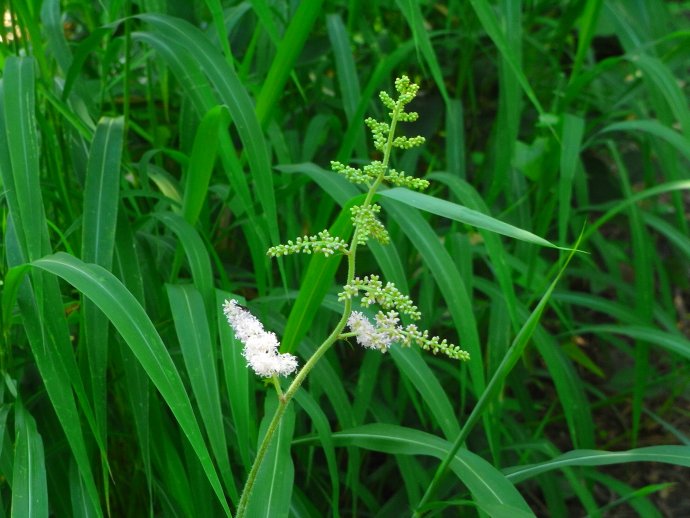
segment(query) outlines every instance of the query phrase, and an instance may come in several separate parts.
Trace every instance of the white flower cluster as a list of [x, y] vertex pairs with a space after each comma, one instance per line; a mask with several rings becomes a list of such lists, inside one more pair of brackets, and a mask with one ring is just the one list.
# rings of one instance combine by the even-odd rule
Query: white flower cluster
[[460, 348], [436, 336], [430, 337], [428, 331], [420, 331], [415, 324], [410, 324], [405, 327], [401, 326], [398, 312], [392, 310], [385, 313], [381, 311], [377, 312], [374, 324], [362, 312], [352, 311], [348, 320], [347, 324], [359, 344], [366, 348], [379, 350], [385, 353], [390, 347], [392, 343], [398, 343], [407, 348], [414, 343], [423, 349], [430, 351], [434, 354], [442, 353], [452, 359], [469, 360], [469, 354]]
[[372, 324], [364, 314], [357, 311], [353, 311], [348, 319], [347, 325], [354, 334], [358, 343], [365, 348], [377, 349], [385, 353], [392, 343], [397, 341], [402, 338], [398, 315], [396, 311], [391, 311], [385, 314], [380, 311], [376, 316], [376, 325]]
[[280, 354], [278, 350], [280, 345], [275, 333], [265, 331], [260, 321], [250, 313], [239, 305], [236, 300], [226, 300], [223, 305], [223, 310], [229, 323], [233, 330], [236, 338], [244, 344], [243, 355], [256, 374], [266, 378], [281, 375], [287, 376], [297, 369], [297, 358], [290, 354]]

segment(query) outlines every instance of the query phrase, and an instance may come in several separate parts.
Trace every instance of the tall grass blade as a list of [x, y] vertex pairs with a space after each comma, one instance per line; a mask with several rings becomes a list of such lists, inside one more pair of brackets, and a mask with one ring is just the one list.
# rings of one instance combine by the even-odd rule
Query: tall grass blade
[[[501, 288], [503, 297], [506, 301], [515, 332], [519, 329], [520, 324], [517, 312], [517, 299], [514, 286], [512, 273], [507, 254], [501, 240], [497, 234], [489, 229], [478, 227], [490, 259], [493, 270]], [[480, 214], [488, 213], [488, 207], [477, 191], [468, 183], [448, 173], [433, 173], [427, 176], [432, 181], [437, 180], [446, 184], [454, 195], [458, 197], [467, 209], [475, 211]]]
[[462, 103], [459, 99], [450, 99], [446, 109], [446, 147], [445, 151], [446, 155], [446, 168], [449, 174], [462, 179], [466, 179], [466, 159], [464, 123], [464, 109]]
[[472, 380], [472, 386], [476, 394], [481, 394], [485, 387], [485, 374], [476, 320], [472, 309], [472, 304], [467, 290], [454, 262], [444, 247], [439, 242], [436, 234], [429, 223], [415, 210], [409, 210], [404, 204], [386, 199], [381, 202], [388, 215], [399, 224], [412, 244], [419, 252], [426, 267], [430, 270], [445, 301], [459, 335], [463, 341], [463, 348], [471, 354], [471, 360], [468, 365]]
[[550, 285], [516, 337], [506, 355], [489, 382], [471, 413], [466, 420], [448, 455], [438, 468], [435, 475], [424, 496], [417, 507], [417, 510], [426, 504], [438, 486], [448, 467], [452, 458], [465, 442], [471, 430], [477, 423], [505, 381], [507, 376], [521, 357], [539, 323], [542, 314], [548, 303], [552, 293], [570, 261], [577, 250], [582, 239], [581, 235], [555, 278]]
[[334, 444], [333, 445], [332, 430], [327, 415], [314, 398], [306, 391], [298, 391], [295, 395], [295, 399], [300, 406], [307, 412], [316, 430], [326, 461], [331, 484], [331, 506], [334, 516], [339, 516], [340, 484], [340, 480]]
[[196, 133], [185, 178], [182, 208], [182, 212], [186, 221], [193, 225], [197, 222], [208, 193], [209, 184], [217, 155], [220, 130], [227, 126], [227, 108], [220, 105], [212, 108], [204, 114]]
[[410, 349], [403, 349], [399, 347], [391, 347], [390, 352], [391, 356], [402, 373], [408, 378], [415, 390], [419, 392], [441, 430], [445, 438], [449, 440], [456, 436], [460, 430], [454, 409], [443, 387], [431, 368], [425, 363], [420, 352]]
[[646, 54], [639, 54], [630, 59], [635, 65], [641, 69], [644, 78], [650, 85], [653, 96], [652, 100], [658, 107], [656, 111], [663, 112], [670, 110], [670, 115], [663, 119], [669, 124], [676, 122], [680, 125], [682, 133], [686, 140], [690, 139], [690, 111], [687, 106], [686, 97], [678, 83], [678, 79], [667, 65], [658, 59]]
[[[151, 215], [156, 219], [160, 221], [175, 233], [186, 255], [194, 284], [202, 297], [206, 311], [206, 322], [212, 322], [217, 309], [215, 305], [214, 281], [211, 262], [203, 241], [194, 227], [178, 215], [168, 212], [159, 212]], [[211, 332], [211, 337], [215, 337], [215, 330]]]
[[[150, 416], [149, 410], [151, 397], [151, 390], [149, 380], [143, 368], [134, 355], [129, 347], [124, 344], [121, 336], [117, 334], [119, 352], [121, 357], [127, 392], [136, 431], [137, 445], [140, 452], [148, 488], [148, 494], [151, 501], [153, 493], [153, 477], [151, 461], [151, 439]], [[145, 296], [143, 276], [131, 226], [121, 209], [117, 226], [116, 243], [114, 259], [114, 270], [129, 292], [143, 305]]]
[[166, 286], [176, 330], [190, 382], [209, 441], [213, 453], [222, 478], [234, 501], [239, 499], [228, 456], [228, 446], [225, 434], [216, 366], [216, 355], [214, 350], [203, 300], [198, 290], [190, 285], [175, 285], [170, 284]]
[[270, 68], [264, 80], [256, 102], [256, 116], [261, 125], [265, 126], [272, 117], [272, 113], [278, 101], [282, 96], [287, 80], [316, 20], [322, 11], [323, 0], [314, 0], [299, 3], [297, 9], [286, 30], [282, 40], [277, 47], [277, 51]]
[[672, 129], [656, 120], [633, 120], [613, 123], [605, 127], [601, 130], [602, 133], [619, 131], [642, 132], [663, 139], [683, 155], [686, 159], [690, 159], [690, 140]]
[[[635, 311], [640, 324], [651, 324], [653, 303], [653, 262], [652, 257], [653, 251], [649, 244], [651, 240], [645, 229], [639, 209], [634, 203], [628, 207], [630, 231], [632, 239], [633, 266], [635, 273]], [[637, 443], [644, 396], [650, 369], [649, 345], [638, 340], [635, 346], [635, 377], [633, 389], [631, 440], [634, 447]], [[609, 149], [616, 165], [619, 169], [623, 195], [628, 198], [633, 195], [629, 172], [615, 146], [609, 142]]]
[[17, 434], [14, 451], [14, 467], [12, 475], [12, 500], [11, 513], [12, 517], [48, 518], [49, 514], [47, 481], [43, 442], [37, 430], [34, 418], [26, 410], [20, 402], [14, 404]]
[[219, 45], [229, 64], [232, 65], [232, 57], [233, 55], [229, 43], [228, 33], [226, 27], [222, 5], [220, 0], [204, 0], [212, 16], [214, 27], [216, 31]]
[[425, 21], [421, 12], [420, 3], [414, 0], [396, 0], [396, 3], [402, 12], [413, 34], [415, 46], [421, 53], [430, 69], [431, 74], [435, 81], [436, 85], [447, 105], [449, 101], [449, 96], [443, 78], [440, 65], [429, 36], [429, 32], [425, 26]]
[[[361, 91], [359, 79], [349, 37], [341, 17], [337, 14], [331, 14], [326, 17], [328, 34], [334, 53], [337, 72], [337, 77], [340, 87], [339, 92], [343, 102], [343, 108], [347, 117], [348, 125], [356, 125], [361, 128], [361, 118], [357, 118], [357, 109], [361, 96]], [[364, 140], [364, 132], [360, 132], [356, 144], [357, 153], [363, 157], [366, 153], [366, 144]]]
[[[123, 118], [104, 118], [99, 122], [90, 149], [85, 184], [82, 231], [82, 261], [98, 264], [108, 270], [111, 268], [114, 248], [119, 197], [120, 168], [123, 140]], [[107, 397], [106, 374], [108, 359], [108, 327], [106, 317], [86, 299], [83, 303], [84, 327], [84, 347], [88, 360], [94, 409], [99, 433], [104, 439], [107, 435]]]
[[603, 0], [587, 0], [579, 20], [579, 24], [580, 28], [576, 52], [569, 80], [570, 84], [579, 76], [588, 54], [591, 50], [590, 45], [596, 33], [597, 24], [603, 3]]
[[[249, 500], [246, 511], [246, 516], [256, 516], [285, 517], [289, 516], [294, 476], [294, 467], [290, 452], [290, 447], [294, 431], [295, 420], [294, 407], [290, 404], [286, 410], [266, 454], [264, 461], [259, 470], [254, 488]], [[272, 393], [266, 400], [265, 417], [262, 421], [260, 437], [264, 435], [273, 416], [277, 403], [277, 396]]]
[[590, 225], [588, 226], [583, 235], [583, 243], [591, 236], [604, 224], [609, 221], [618, 214], [625, 210], [631, 205], [641, 200], [669, 192], [685, 190], [690, 190], [690, 180], [681, 180], [679, 181], [669, 182], [649, 188], [634, 194], [626, 199], [618, 202]]
[[[153, 27], [153, 31], [148, 33], [138, 33], [138, 37], [143, 38], [154, 46], [169, 63], [177, 62], [177, 74], [186, 74], [188, 70], [202, 71], [213, 86], [220, 100], [227, 106], [244, 148], [256, 187], [257, 197], [266, 215], [265, 223], [272, 240], [277, 243], [277, 219], [275, 195], [267, 145], [259, 122], [261, 118], [258, 114], [244, 86], [234, 70], [230, 68], [219, 53], [198, 29], [186, 22], [172, 17], [156, 14], [148, 14], [139, 16]], [[213, 106], [203, 105], [196, 108], [202, 114], [207, 112]]]
[[500, 59], [498, 69], [498, 86], [499, 90], [498, 109], [494, 131], [490, 161], [491, 170], [489, 190], [487, 195], [490, 200], [505, 192], [504, 187], [510, 183], [513, 172], [513, 163], [517, 147], [521, 144], [519, 140], [520, 120], [523, 104], [518, 74], [522, 74], [522, 1], [502, 0], [495, 11], [501, 22], [501, 29], [505, 32], [504, 36], [510, 50], [510, 55], [502, 54], [499, 46]]
[[558, 236], [559, 242], [564, 242], [567, 238], [567, 230], [571, 215], [572, 189], [575, 176], [579, 168], [579, 156], [584, 130], [584, 119], [570, 114], [564, 114], [561, 136], [560, 171], [558, 194]]
[[471, 4], [485, 31], [494, 43], [507, 64], [515, 75], [523, 90], [539, 114], [543, 115], [544, 111], [535, 93], [523, 72], [520, 60], [516, 55], [502, 27], [503, 24], [498, 20], [495, 12], [491, 4], [486, 0], [470, 0]]

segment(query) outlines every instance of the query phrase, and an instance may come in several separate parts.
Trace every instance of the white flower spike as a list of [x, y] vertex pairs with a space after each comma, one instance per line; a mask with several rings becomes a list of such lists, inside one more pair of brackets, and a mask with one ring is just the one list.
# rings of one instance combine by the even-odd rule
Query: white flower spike
[[244, 344], [243, 355], [252, 369], [257, 375], [267, 378], [279, 375], [288, 376], [296, 370], [298, 365], [296, 357], [290, 354], [280, 354], [278, 350], [280, 345], [275, 333], [265, 331], [263, 326], [258, 319], [238, 304], [236, 300], [226, 300], [223, 305], [223, 310], [229, 323], [233, 330], [236, 338]]
[[347, 324], [351, 331], [355, 336], [358, 343], [365, 348], [373, 349], [377, 349], [382, 352], [386, 352], [394, 341], [396, 341], [401, 337], [400, 333], [401, 329], [398, 325], [397, 313], [391, 312], [387, 316], [381, 313], [377, 316], [376, 325], [372, 324], [364, 314], [354, 310], [348, 318]]

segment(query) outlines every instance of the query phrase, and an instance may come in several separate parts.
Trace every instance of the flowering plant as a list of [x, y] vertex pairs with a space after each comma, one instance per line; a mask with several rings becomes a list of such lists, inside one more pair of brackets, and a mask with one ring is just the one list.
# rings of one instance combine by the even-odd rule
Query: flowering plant
[[[279, 395], [279, 404], [258, 452], [244, 488], [238, 507], [237, 516], [243, 516], [261, 463], [287, 405], [319, 358], [338, 340], [354, 337], [362, 347], [386, 352], [395, 342], [405, 346], [415, 344], [435, 354], [442, 353], [453, 359], [468, 360], [470, 355], [459, 347], [419, 329], [415, 324], [401, 325], [400, 318], [402, 314], [413, 320], [419, 320], [421, 315], [411, 299], [399, 291], [392, 282], [383, 283], [377, 275], [356, 276], [356, 259], [358, 248], [373, 239], [382, 244], [390, 242], [388, 232], [379, 218], [381, 207], [373, 202], [376, 191], [383, 183], [423, 191], [430, 183], [389, 167], [393, 148], [408, 149], [425, 143], [422, 136], [395, 136], [397, 122], [416, 121], [419, 115], [415, 112], [407, 112], [405, 108], [416, 96], [419, 88], [406, 75], [395, 80], [397, 100], [385, 92], [380, 93], [380, 100], [389, 111], [390, 123], [369, 118], [365, 121], [372, 133], [375, 148], [383, 154], [383, 158], [358, 169], [335, 161], [331, 162], [332, 170], [355, 184], [362, 184], [368, 189], [363, 203], [351, 208], [354, 231], [349, 243], [325, 230], [315, 235], [300, 237], [269, 249], [268, 256], [276, 257], [297, 253], [321, 253], [328, 257], [338, 253], [347, 257], [347, 277], [338, 299], [344, 303], [341, 318], [331, 333], [301, 368], [284, 394], [277, 378], [297, 372], [297, 358], [290, 354], [279, 354], [279, 341], [275, 334], [265, 331], [262, 324], [234, 300], [225, 301], [223, 310], [236, 336], [244, 345], [243, 355], [256, 374], [271, 379]], [[363, 308], [376, 305], [381, 308], [371, 321], [364, 312], [353, 310], [353, 299], [358, 299]]]

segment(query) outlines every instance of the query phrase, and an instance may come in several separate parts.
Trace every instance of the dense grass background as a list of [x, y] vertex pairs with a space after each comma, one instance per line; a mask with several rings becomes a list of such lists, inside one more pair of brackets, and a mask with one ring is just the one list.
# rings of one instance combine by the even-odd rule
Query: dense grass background
[[340, 260], [295, 256], [273, 262], [264, 255], [268, 246], [328, 227], [345, 238], [350, 230], [348, 206], [359, 191], [327, 169], [331, 159], [360, 164], [374, 156], [362, 120], [383, 114], [376, 94], [404, 72], [423, 86], [414, 108], [422, 115], [411, 131], [428, 137], [427, 145], [396, 155], [394, 166], [432, 180], [431, 195], [464, 205], [568, 247], [583, 233], [579, 252], [554, 284], [565, 253], [502, 236], [382, 199], [393, 243], [360, 256], [360, 273], [380, 273], [418, 301], [425, 326], [461, 345], [473, 355], [468, 365], [398, 347], [385, 356], [341, 342], [322, 360], [291, 406], [255, 491], [250, 516], [396, 516], [414, 509], [433, 515], [547, 516], [636, 514], [647, 517], [688, 515], [690, 325], [688, 311], [690, 111], [687, 107], [690, 3], [655, 0], [285, 1], [31, 0], [2, 2], [0, 110], [1, 303], [0, 322], [0, 513], [16, 516], [214, 516], [233, 511], [276, 397], [249, 371], [219, 307], [225, 296], [240, 297], [304, 362], [337, 318]]

